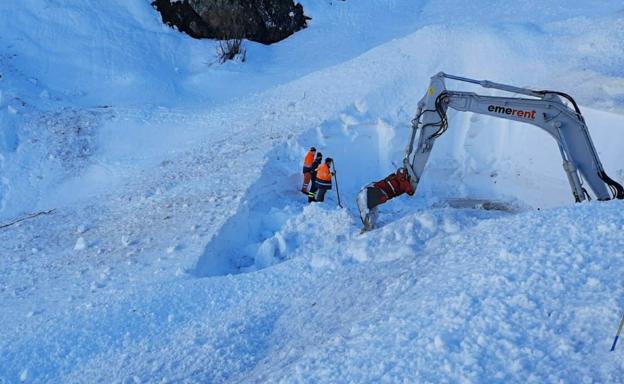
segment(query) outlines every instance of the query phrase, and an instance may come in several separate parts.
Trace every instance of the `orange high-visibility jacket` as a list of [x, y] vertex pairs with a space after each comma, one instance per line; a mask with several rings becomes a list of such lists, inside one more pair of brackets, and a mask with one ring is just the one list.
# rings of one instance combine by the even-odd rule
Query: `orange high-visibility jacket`
[[303, 168], [304, 168], [304, 172], [309, 172], [311, 171], [310, 167], [311, 168], [315, 158], [315, 152], [311, 151], [308, 151], [304, 159]]
[[332, 176], [331, 173], [330, 169], [327, 163], [322, 163], [317, 169], [317, 171], [316, 176], [317, 180], [323, 181], [331, 183]]

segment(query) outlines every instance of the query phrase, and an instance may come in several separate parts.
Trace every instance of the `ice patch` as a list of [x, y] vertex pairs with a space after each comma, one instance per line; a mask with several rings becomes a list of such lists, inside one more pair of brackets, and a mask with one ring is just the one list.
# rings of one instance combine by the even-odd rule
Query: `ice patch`
[[86, 240], [85, 241], [84, 237], [79, 237], [76, 241], [75, 245], [74, 246], [74, 250], [79, 251], [85, 250], [87, 247], [88, 246]]
[[260, 269], [273, 265], [282, 260], [286, 257], [287, 249], [286, 242], [280, 233], [274, 234], [274, 236], [263, 241], [257, 250], [254, 261], [255, 266]]

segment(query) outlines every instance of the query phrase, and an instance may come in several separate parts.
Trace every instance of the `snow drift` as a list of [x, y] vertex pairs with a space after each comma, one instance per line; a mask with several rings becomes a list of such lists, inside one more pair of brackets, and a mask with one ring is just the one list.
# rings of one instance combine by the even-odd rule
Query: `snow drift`
[[[432, 74], [443, 71], [515, 85], [564, 90], [578, 100], [606, 171], [622, 183], [622, 156], [622, 3], [516, 2], [401, 1], [339, 2], [301, 1], [312, 17], [309, 28], [270, 48], [248, 43], [248, 63], [213, 66], [214, 42], [197, 42], [165, 27], [147, 2], [49, 2], [30, 0], [0, 3], [0, 93], [0, 216], [4, 222], [29, 212], [57, 207], [56, 213], [0, 230], [0, 301], [6, 309], [0, 316], [0, 379], [7, 382], [132, 382], [401, 381], [438, 382], [581, 381], [618, 382], [623, 367], [619, 351], [607, 353], [621, 312], [622, 202], [573, 204], [555, 143], [536, 128], [470, 114], [450, 114], [450, 130], [438, 141], [416, 198], [395, 200], [381, 209], [381, 229], [361, 236], [353, 199], [360, 187], [393, 171], [402, 157], [411, 118]], [[335, 159], [346, 210], [336, 209], [333, 193], [323, 205], [308, 205], [298, 190], [302, 155], [311, 144]], [[493, 201], [512, 211], [455, 208], [476, 201]]]

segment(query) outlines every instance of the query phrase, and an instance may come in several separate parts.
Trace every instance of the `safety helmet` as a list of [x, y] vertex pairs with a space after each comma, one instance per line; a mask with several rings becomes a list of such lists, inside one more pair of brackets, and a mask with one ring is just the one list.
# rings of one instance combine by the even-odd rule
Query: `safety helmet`
[[310, 151], [315, 152], [316, 152], [316, 148], [314, 147], [310, 147]]

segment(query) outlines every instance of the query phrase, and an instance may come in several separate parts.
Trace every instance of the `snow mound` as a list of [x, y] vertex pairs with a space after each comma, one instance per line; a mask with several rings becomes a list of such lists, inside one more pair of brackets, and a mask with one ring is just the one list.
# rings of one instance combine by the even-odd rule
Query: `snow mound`
[[[431, 75], [440, 71], [515, 85], [566, 91], [578, 100], [607, 173], [622, 183], [621, 134], [623, 104], [622, 2], [505, 1], [302, 1], [312, 17], [309, 28], [274, 46], [247, 45], [249, 62], [213, 66], [214, 43], [193, 41], [163, 25], [147, 1], [0, 1], [0, 216], [2, 223], [27, 212], [55, 208], [54, 214], [40, 216], [0, 230], [0, 324], [0, 382], [402, 382], [620, 382], [623, 367], [620, 352], [608, 353], [622, 306], [622, 202], [574, 204], [554, 141], [536, 128], [473, 114], [449, 113], [449, 129], [437, 142], [416, 197], [401, 198], [381, 206], [380, 229], [361, 235], [353, 198], [361, 187], [394, 171], [401, 161], [417, 101], [426, 90]], [[338, 209], [334, 190], [323, 204], [308, 205], [300, 190], [302, 156], [311, 144], [336, 160], [343, 209]], [[462, 90], [490, 93], [466, 84]]]

